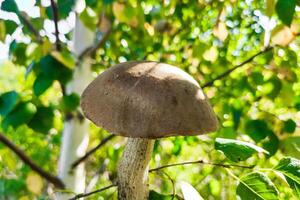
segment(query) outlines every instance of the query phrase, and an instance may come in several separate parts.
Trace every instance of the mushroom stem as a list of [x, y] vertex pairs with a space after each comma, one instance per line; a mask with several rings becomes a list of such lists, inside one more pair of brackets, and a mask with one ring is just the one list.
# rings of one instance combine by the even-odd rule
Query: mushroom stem
[[149, 163], [151, 159], [151, 156], [155, 140], [136, 138], [128, 138], [127, 143], [124, 150], [123, 155], [119, 163], [118, 170], [118, 200], [144, 200], [148, 199], [149, 194], [148, 187], [148, 173]]

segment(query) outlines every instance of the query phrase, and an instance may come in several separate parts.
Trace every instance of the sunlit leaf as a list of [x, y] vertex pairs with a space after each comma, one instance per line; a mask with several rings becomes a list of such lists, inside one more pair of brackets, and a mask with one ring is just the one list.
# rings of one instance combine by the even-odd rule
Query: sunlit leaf
[[219, 22], [215, 27], [213, 30], [213, 34], [222, 41], [223, 41], [227, 38], [228, 34], [228, 31], [225, 23], [223, 22]]
[[295, 136], [293, 137], [288, 137], [281, 141], [280, 146], [281, 151], [287, 156], [292, 156], [298, 159], [300, 159], [300, 138], [299, 136]]
[[190, 184], [186, 182], [181, 182], [180, 185], [183, 196], [185, 200], [203, 200], [203, 199], [196, 189]]
[[250, 143], [245, 142], [237, 140], [221, 138], [216, 138], [215, 143], [215, 149], [218, 150], [222, 151], [226, 156], [229, 159], [235, 162], [243, 161], [247, 159], [253, 155], [255, 153], [264, 153], [268, 154], [268, 152], [262, 148]]
[[300, 198], [300, 160], [295, 159], [295, 158], [288, 157], [286, 158], [281, 159], [277, 166], [274, 167], [275, 170], [281, 172], [285, 177], [287, 181], [290, 186], [295, 192], [298, 198]]
[[35, 194], [41, 194], [43, 187], [43, 180], [40, 176], [35, 173], [32, 173], [32, 172], [28, 174], [26, 180], [26, 184], [29, 191]]
[[56, 51], [53, 51], [51, 54], [56, 60], [60, 62], [65, 66], [71, 69], [73, 69], [75, 65], [75, 61], [73, 55], [68, 52], [64, 51], [60, 52]]
[[274, 200], [279, 199], [278, 194], [278, 192], [275, 186], [272, 182], [265, 174], [257, 172], [254, 172], [242, 177], [239, 181], [240, 182], [237, 188], [237, 194], [241, 200], [251, 200], [255, 199], [260, 200]]
[[274, 45], [286, 46], [290, 44], [296, 37], [296, 34], [294, 33], [292, 28], [282, 25], [277, 27], [272, 31], [271, 38], [271, 43]]
[[213, 62], [217, 60], [216, 59], [218, 58], [218, 49], [214, 46], [212, 46], [212, 47], [208, 49], [204, 52], [203, 57], [205, 60]]

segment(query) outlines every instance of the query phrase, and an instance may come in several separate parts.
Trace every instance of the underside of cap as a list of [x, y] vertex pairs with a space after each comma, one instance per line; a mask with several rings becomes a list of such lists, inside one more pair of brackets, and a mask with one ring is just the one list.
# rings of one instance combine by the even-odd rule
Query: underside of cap
[[154, 62], [140, 61], [132, 61], [118, 64], [110, 68], [101, 74], [86, 88], [81, 97], [81, 106], [85, 116], [97, 125], [105, 129], [114, 134], [127, 137], [150, 138], [158, 138], [181, 135], [185, 136], [202, 134], [215, 131], [218, 127], [218, 121], [212, 109], [198, 84], [189, 74], [178, 68], [167, 64]]

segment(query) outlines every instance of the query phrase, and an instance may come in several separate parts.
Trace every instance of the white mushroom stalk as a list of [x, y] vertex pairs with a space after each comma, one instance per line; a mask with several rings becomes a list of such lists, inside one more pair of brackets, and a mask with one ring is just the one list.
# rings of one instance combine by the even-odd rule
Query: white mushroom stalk
[[133, 138], [128, 138], [122, 157], [119, 163], [118, 170], [118, 198], [121, 199], [144, 200], [148, 199], [148, 177], [149, 163], [151, 159], [152, 149], [153, 151], [154, 140], [149, 139]]

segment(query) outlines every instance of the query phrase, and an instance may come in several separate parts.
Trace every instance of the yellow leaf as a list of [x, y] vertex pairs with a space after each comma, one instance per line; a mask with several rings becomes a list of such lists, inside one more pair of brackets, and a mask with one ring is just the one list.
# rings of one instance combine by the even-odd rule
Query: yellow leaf
[[283, 25], [281, 25], [277, 27], [272, 31], [271, 37], [271, 41], [273, 45], [287, 46], [288, 45], [295, 39], [296, 35], [293, 30], [297, 29], [296, 28], [295, 25], [291, 25], [291, 28], [288, 27]]
[[217, 60], [216, 59], [218, 58], [218, 51], [216, 47], [214, 46], [212, 46], [212, 47], [204, 52], [203, 56], [205, 60], [213, 62]]
[[126, 20], [126, 18], [123, 13], [124, 13], [125, 7], [125, 5], [121, 3], [117, 2], [114, 2], [113, 5], [112, 9], [113, 11], [114, 16], [121, 22], [125, 22]]
[[67, 52], [62, 52], [54, 51], [50, 53], [52, 54], [51, 55], [57, 60], [67, 67], [71, 69], [73, 69], [75, 65], [75, 63], [74, 59], [71, 54]]
[[228, 34], [228, 31], [225, 23], [223, 22], [219, 22], [215, 27], [213, 30], [213, 34], [222, 41], [223, 41], [227, 38]]
[[145, 23], [144, 26], [144, 27], [147, 31], [150, 36], [153, 36], [154, 34], [154, 30], [153, 25], [152, 27], [149, 23]]
[[29, 200], [31, 199], [27, 196], [23, 196], [18, 199], [20, 200]]
[[266, 15], [270, 17], [270, 15], [271, 17], [273, 13], [275, 8], [275, 0], [266, 0]]
[[43, 182], [42, 178], [38, 175], [32, 172], [30, 172], [27, 177], [26, 180], [26, 184], [29, 191], [35, 194], [40, 194], [42, 192], [43, 186]]

